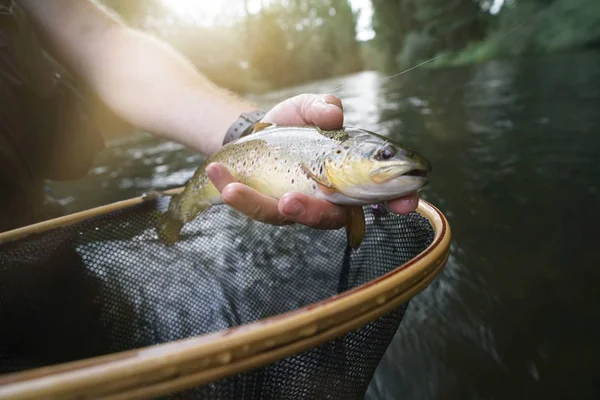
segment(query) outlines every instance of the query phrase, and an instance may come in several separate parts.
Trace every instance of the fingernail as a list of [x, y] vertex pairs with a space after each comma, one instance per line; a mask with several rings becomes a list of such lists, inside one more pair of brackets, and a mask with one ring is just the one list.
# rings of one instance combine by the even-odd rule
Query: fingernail
[[341, 100], [338, 105], [338, 101], [334, 101], [331, 96], [325, 96], [323, 99], [324, 102], [330, 105], [333, 105], [339, 108], [343, 111], [343, 104], [341, 104]]
[[303, 206], [302, 205], [299, 201], [295, 200], [291, 200], [286, 203], [285, 203], [282, 211], [286, 214], [292, 216], [297, 216], [301, 214], [304, 210]]

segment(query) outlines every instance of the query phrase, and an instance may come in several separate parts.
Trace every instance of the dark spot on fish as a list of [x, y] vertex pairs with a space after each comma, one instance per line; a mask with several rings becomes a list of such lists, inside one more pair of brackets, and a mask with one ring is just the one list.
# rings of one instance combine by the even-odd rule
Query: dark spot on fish
[[349, 148], [349, 146], [347, 145], [343, 147], [345, 148], [343, 149], [348, 150]]
[[321, 163], [319, 173], [322, 174], [323, 170], [323, 166]]
[[316, 190], [317, 188], [316, 184], [313, 184], [313, 190]]
[[290, 169], [288, 169], [287, 172], [290, 173]]
[[336, 152], [336, 154], [341, 154], [341, 150], [338, 149]]
[[292, 178], [291, 183], [294, 184], [295, 180], [293, 179]]

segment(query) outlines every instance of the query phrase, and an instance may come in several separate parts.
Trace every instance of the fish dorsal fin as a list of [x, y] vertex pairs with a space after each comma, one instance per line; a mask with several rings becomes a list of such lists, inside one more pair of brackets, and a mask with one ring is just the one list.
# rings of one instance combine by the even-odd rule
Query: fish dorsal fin
[[349, 219], [346, 225], [346, 230], [348, 243], [353, 249], [357, 249], [363, 242], [366, 230], [364, 212], [362, 206], [354, 206], [349, 208]]
[[324, 130], [317, 127], [317, 131], [322, 135], [330, 139], [340, 142], [342, 142], [349, 139], [350, 137], [343, 127], [342, 129], [334, 130]]
[[268, 127], [273, 125], [272, 123], [264, 122], [258, 122], [254, 124], [253, 129], [253, 133], [254, 133], [258, 132]]

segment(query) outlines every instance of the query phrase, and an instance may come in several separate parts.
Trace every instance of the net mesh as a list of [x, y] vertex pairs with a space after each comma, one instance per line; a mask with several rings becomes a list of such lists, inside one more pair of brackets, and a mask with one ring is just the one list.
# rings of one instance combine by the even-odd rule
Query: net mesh
[[[375, 279], [413, 258], [432, 242], [434, 233], [428, 220], [416, 213], [402, 216], [391, 214], [382, 215], [365, 206], [367, 233], [359, 252], [348, 249], [344, 230], [318, 230], [299, 225], [279, 227], [253, 221], [227, 206], [214, 207], [183, 228], [181, 240], [174, 247], [166, 247], [158, 241], [154, 228], [157, 207], [153, 199], [133, 206], [0, 245], [0, 373], [7, 373], [158, 344], [237, 326], [306, 306]], [[264, 367], [171, 395], [165, 398], [299, 399], [304, 398], [346, 399], [363, 397], [375, 369], [400, 324], [407, 304], [359, 329], [322, 345]]]

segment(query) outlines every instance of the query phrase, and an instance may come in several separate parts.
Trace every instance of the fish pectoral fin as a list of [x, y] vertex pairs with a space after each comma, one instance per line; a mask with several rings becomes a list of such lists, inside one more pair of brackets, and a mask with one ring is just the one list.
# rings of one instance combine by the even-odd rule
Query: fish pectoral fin
[[258, 122], [253, 125], [253, 133], [259, 132], [260, 131], [268, 127], [273, 125], [272, 123], [264, 122]]
[[347, 237], [348, 243], [353, 249], [357, 249], [362, 244], [365, 234], [366, 230], [364, 212], [362, 206], [356, 206], [354, 207], [349, 207], [349, 220], [346, 226]]
[[337, 191], [336, 189], [326, 177], [322, 176], [320, 177], [314, 174], [309, 167], [304, 164], [301, 165], [301, 166], [304, 172], [319, 185], [320, 185], [322, 189], [328, 189], [324, 191], [327, 192], [332, 193]]

